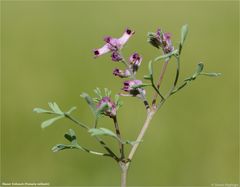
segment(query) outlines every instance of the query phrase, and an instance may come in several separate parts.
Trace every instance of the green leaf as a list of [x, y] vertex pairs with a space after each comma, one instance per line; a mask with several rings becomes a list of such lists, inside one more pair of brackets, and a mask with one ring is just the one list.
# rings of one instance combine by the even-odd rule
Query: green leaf
[[114, 101], [116, 105], [117, 111], [123, 104], [124, 103], [120, 100], [120, 96], [119, 95], [115, 95], [115, 100]]
[[151, 80], [153, 78], [149, 75], [144, 75], [144, 79], [149, 80]]
[[188, 32], [188, 25], [186, 24], [187, 25], [183, 25], [181, 29], [181, 41], [180, 42], [182, 46], [187, 36]]
[[96, 103], [97, 103], [101, 100], [98, 98], [92, 98], [92, 100]]
[[104, 128], [91, 128], [91, 130], [90, 128], [88, 132], [92, 135], [90, 136], [100, 136], [104, 135], [113, 137], [117, 139], [118, 139], [117, 135], [115, 133], [108, 129]]
[[41, 127], [44, 128], [48, 127], [49, 126], [55, 122], [56, 121], [64, 117], [64, 115], [60, 115], [62, 116], [58, 116], [47, 120], [43, 122], [42, 121]]
[[133, 85], [132, 88], [135, 89], [144, 87], [153, 85], [151, 84], [142, 84], [138, 85]]
[[138, 144], [144, 141], [130, 141], [128, 140], [123, 143], [127, 144], [131, 144], [129, 145], [134, 146], [136, 144]]
[[54, 112], [57, 114], [58, 114], [62, 115], [63, 113], [59, 107], [54, 101], [53, 103], [51, 102], [48, 103], [49, 106], [52, 110]]
[[155, 62], [171, 57], [173, 55], [177, 54], [178, 53], [178, 49], [177, 49], [173, 51], [172, 52], [165, 55], [159, 56], [154, 59], [154, 63]]
[[41, 113], [54, 114], [54, 112], [40, 108], [34, 108], [33, 111], [37, 113]]
[[99, 96], [100, 99], [102, 99], [102, 95], [101, 90], [97, 87], [98, 88], [94, 89], [94, 93], [95, 92], [97, 96]]
[[197, 64], [196, 72], [195, 72], [193, 76], [192, 75], [193, 80], [203, 71], [204, 65], [203, 63], [198, 63], [200, 64]]
[[148, 67], [149, 71], [149, 77], [151, 77], [151, 79], [153, 74], [152, 61], [149, 61]]
[[69, 114], [75, 110], [77, 109], [77, 107], [74, 107], [70, 108], [67, 112], [67, 114]]
[[94, 102], [90, 96], [86, 93], [82, 93], [80, 96], [84, 98], [88, 104], [94, 114], [95, 116], [96, 114], [96, 107]]
[[108, 104], [106, 103], [105, 103], [101, 105], [101, 107], [96, 110], [96, 115], [97, 117], [105, 112], [108, 108]]
[[203, 75], [212, 77], [216, 77], [221, 75], [221, 73], [217, 73], [211, 72], [212, 73], [201, 72], [200, 75]]
[[114, 103], [115, 102], [117, 105], [118, 101], [119, 103], [120, 97], [119, 95], [115, 95]]
[[77, 144], [76, 138], [77, 140], [75, 132], [71, 129], [68, 129], [70, 130], [66, 133], [65, 133], [64, 137], [73, 144], [75, 144], [73, 145]]
[[109, 88], [104, 88], [105, 96], [106, 96], [110, 97], [111, 95], [111, 90], [107, 89]]
[[191, 81], [196, 79], [198, 75], [201, 75], [199, 74], [203, 71], [204, 65], [203, 63], [199, 63], [198, 65], [197, 63], [197, 67], [195, 73], [190, 77], [185, 79], [184, 81]]
[[59, 144], [55, 145], [52, 149], [53, 152], [57, 152], [65, 149], [79, 149], [85, 151], [81, 146], [77, 144], [78, 145], [70, 145]]
[[199, 63], [197, 66], [196, 73], [198, 73], [198, 74], [202, 72], [204, 67], [204, 64], [203, 63]]
[[70, 148], [69, 147], [69, 146], [61, 144], [56, 144], [58, 145], [55, 145], [52, 149], [53, 152], [57, 152], [62, 150]]

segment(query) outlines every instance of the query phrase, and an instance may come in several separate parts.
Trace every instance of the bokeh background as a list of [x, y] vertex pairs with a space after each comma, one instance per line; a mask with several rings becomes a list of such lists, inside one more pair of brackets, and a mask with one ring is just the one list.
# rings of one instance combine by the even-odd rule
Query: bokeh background
[[[121, 2], [101, 1], [1, 1], [1, 182], [48, 182], [53, 186], [115, 186], [120, 184], [120, 171], [117, 164], [111, 159], [99, 157], [75, 150], [69, 150], [52, 154], [51, 147], [58, 143], [67, 143], [63, 136], [69, 128], [76, 130], [80, 144], [102, 151], [101, 147], [85, 132], [66, 119], [60, 121], [46, 129], [40, 129], [40, 123], [49, 117], [31, 112], [34, 107], [40, 107], [47, 108], [48, 101], [56, 101], [64, 111], [73, 106], [77, 106], [78, 110], [72, 114], [87, 124], [93, 123], [93, 117], [85, 101], [80, 97], [80, 93], [84, 91], [93, 95], [92, 90], [96, 87], [108, 87], [115, 93], [119, 93], [123, 81], [112, 76], [112, 69], [123, 65], [110, 61], [109, 54], [97, 59], [93, 59], [92, 49], [100, 47], [104, 44], [102, 37], [108, 35], [119, 37], [127, 26], [137, 31], [122, 51], [126, 57], [136, 51], [142, 55], [144, 60], [137, 76], [140, 80], [147, 72], [147, 63], [150, 59], [159, 55], [158, 51], [146, 42], [146, 32], [154, 31], [159, 27], [173, 34], [174, 45], [178, 44], [181, 26], [186, 23], [189, 25], [189, 34], [182, 53], [181, 80], [192, 74], [197, 63], [201, 61], [205, 63], [205, 71], [216, 72], [221, 72], [222, 76], [218, 78], [201, 77], [179, 93], [170, 98], [154, 119], [142, 143], [135, 156], [129, 171], [128, 184], [134, 186], [208, 186], [215, 184], [239, 184], [239, 79], [239, 61], [238, 57], [239, 47], [239, 1], [222, 2], [158, 1], [143, 1]], [[122, 98], [125, 106], [119, 110], [119, 122], [124, 138], [131, 140], [135, 139], [142, 125], [145, 115], [144, 106], [135, 98]], [[172, 82], [175, 65], [173, 61], [170, 65], [164, 82], [163, 91], [167, 90]], [[112, 128], [111, 121], [107, 118], [100, 120], [100, 126]], [[117, 147], [116, 143], [108, 140], [111, 147]], [[161, 65], [157, 64], [154, 72], [160, 71]], [[147, 89], [148, 98], [151, 98], [151, 90]]]

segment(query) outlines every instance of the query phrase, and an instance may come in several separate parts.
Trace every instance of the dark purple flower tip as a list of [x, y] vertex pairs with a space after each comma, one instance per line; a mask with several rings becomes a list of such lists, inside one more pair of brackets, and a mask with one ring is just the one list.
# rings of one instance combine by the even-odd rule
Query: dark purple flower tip
[[130, 85], [130, 81], [125, 81], [124, 84], [124, 86], [129, 86]]
[[113, 75], [118, 76], [123, 73], [120, 69], [116, 68], [115, 68], [113, 72]]
[[100, 56], [110, 51], [109, 47], [107, 45], [109, 44], [105, 44], [104, 46], [98, 49], [93, 50], [93, 52], [95, 56], [96, 57]]
[[134, 53], [130, 56], [129, 60], [131, 63], [135, 63], [135, 62], [140, 60], [141, 59], [140, 55], [136, 52]]
[[135, 33], [135, 31], [133, 31], [127, 28], [126, 31], [127, 34], [130, 35]]
[[100, 50], [94, 50], [94, 55], [97, 56], [100, 54], [99, 51]]
[[106, 36], [105, 35], [104, 40], [106, 43], [110, 43], [110, 42], [112, 38], [111, 36]]
[[122, 60], [122, 58], [120, 54], [118, 52], [114, 51], [111, 56], [112, 57], [112, 61], [113, 61], [117, 62]]

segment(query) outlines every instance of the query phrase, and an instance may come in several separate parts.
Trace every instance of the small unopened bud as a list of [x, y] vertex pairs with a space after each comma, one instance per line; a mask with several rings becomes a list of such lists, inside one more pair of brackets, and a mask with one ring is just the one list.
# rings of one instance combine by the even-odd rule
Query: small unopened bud
[[120, 54], [116, 51], [114, 51], [111, 56], [112, 57], [112, 61], [113, 61], [117, 62], [122, 60], [122, 58]]
[[134, 53], [130, 56], [129, 61], [132, 66], [133, 73], [136, 72], [141, 64], [142, 60], [142, 58], [139, 54], [135, 52], [136, 53]]
[[110, 98], [106, 96], [107, 97], [104, 97], [98, 102], [96, 107], [98, 108], [96, 109], [103, 110], [100, 112], [106, 116], [112, 117], [116, 116], [117, 111], [116, 104], [113, 102], [112, 102]]

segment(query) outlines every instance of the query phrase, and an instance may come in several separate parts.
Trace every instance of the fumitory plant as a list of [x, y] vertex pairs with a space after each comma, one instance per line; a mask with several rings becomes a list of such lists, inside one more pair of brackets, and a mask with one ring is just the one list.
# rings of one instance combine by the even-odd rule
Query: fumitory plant
[[[49, 102], [49, 109], [35, 108], [33, 112], [47, 114], [53, 117], [45, 121], [41, 124], [41, 128], [45, 128], [62, 118], [67, 118], [91, 136], [102, 146], [104, 151], [101, 152], [93, 150], [84, 146], [78, 142], [75, 132], [71, 129], [69, 129], [64, 136], [69, 142], [69, 144], [57, 144], [52, 149], [53, 153], [67, 149], [77, 149], [92, 154], [100, 156], [108, 157], [116, 161], [121, 170], [121, 186], [125, 187], [129, 167], [137, 150], [143, 139], [145, 133], [153, 117], [157, 112], [170, 97], [178, 92], [200, 76], [206, 76], [215, 77], [220, 75], [220, 73], [211, 73], [202, 71], [204, 67], [203, 63], [198, 63], [194, 73], [179, 83], [180, 67], [180, 58], [185, 40], [188, 32], [188, 26], [184, 25], [181, 29], [181, 34], [179, 43], [175, 48], [171, 39], [171, 34], [159, 29], [155, 32], [149, 32], [147, 35], [147, 40], [156, 50], [156, 52], [161, 54], [148, 62], [148, 74], [144, 76], [145, 82], [136, 78], [137, 73], [144, 58], [139, 53], [135, 52], [128, 58], [125, 58], [122, 53], [122, 50], [127, 41], [136, 33], [128, 27], [120, 38], [115, 38], [108, 36], [104, 38], [105, 44], [100, 48], [94, 50], [93, 53], [95, 58], [108, 53], [111, 55], [111, 60], [120, 65], [124, 65], [122, 69], [117, 68], [113, 70], [113, 75], [120, 78], [125, 79], [122, 86], [122, 92], [117, 94], [113, 97], [110, 90], [106, 88], [102, 89], [96, 88], [94, 91], [97, 97], [92, 97], [86, 93], [82, 93], [80, 96], [84, 98], [94, 114], [94, 124], [88, 125], [80, 121], [71, 114], [77, 107], [73, 107], [66, 111], [64, 111], [54, 102]], [[146, 111], [146, 118], [136, 140], [131, 141], [123, 138], [117, 118], [118, 114], [118, 111], [123, 104], [120, 98], [125, 96], [129, 96], [142, 102]], [[176, 65], [176, 72], [173, 76], [174, 78], [169, 90], [164, 94], [160, 88], [163, 82], [164, 75], [171, 60], [173, 60]], [[99, 126], [99, 119], [105, 116], [109, 118], [113, 123], [115, 131], [105, 128]], [[118, 142], [119, 149], [119, 153], [114, 152], [112, 148], [107, 145], [102, 136], [107, 136], [113, 140]], [[154, 80], [154, 65], [161, 62], [163, 62], [163, 64], [157, 80]], [[153, 89], [154, 94], [149, 101], [146, 97], [147, 93], [146, 88]], [[125, 146], [132, 146], [128, 154], [125, 150]]]

